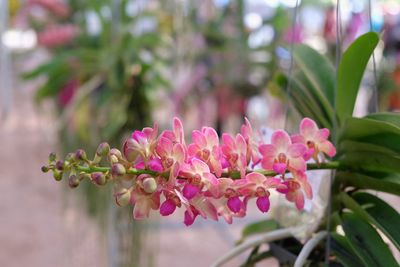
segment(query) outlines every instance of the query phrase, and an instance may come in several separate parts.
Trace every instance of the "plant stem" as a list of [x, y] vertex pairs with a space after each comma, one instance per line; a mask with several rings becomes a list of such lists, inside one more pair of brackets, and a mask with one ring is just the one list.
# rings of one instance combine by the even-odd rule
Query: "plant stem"
[[[333, 161], [334, 162], [316, 163], [307, 163], [307, 170], [313, 170], [334, 169], [338, 169], [341, 167], [339, 162]], [[76, 170], [87, 173], [99, 172], [108, 173], [111, 169], [110, 167], [90, 166], [85, 166], [77, 165]], [[157, 175], [161, 175], [167, 178], [169, 177], [168, 171], [164, 173], [160, 173], [153, 171], [144, 169], [142, 170], [133, 168], [129, 168], [126, 172], [127, 174], [136, 175], [147, 174], [155, 176]], [[248, 170], [247, 173], [253, 172], [257, 172], [262, 174], [266, 176], [275, 176], [279, 174], [275, 172], [268, 170], [259, 169], [257, 170]], [[233, 179], [240, 179], [240, 172], [226, 172], [222, 173], [222, 177], [229, 177]]]

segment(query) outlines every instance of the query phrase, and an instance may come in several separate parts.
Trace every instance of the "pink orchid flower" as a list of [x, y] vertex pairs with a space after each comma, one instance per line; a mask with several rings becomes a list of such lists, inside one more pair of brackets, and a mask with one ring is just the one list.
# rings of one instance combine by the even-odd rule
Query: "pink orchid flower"
[[304, 172], [306, 169], [306, 163], [303, 156], [307, 149], [305, 145], [300, 143], [292, 144], [291, 140], [289, 136], [284, 130], [278, 130], [272, 134], [271, 144], [266, 144], [260, 145], [259, 150], [263, 157], [261, 164], [264, 169], [271, 170], [275, 171], [277, 173], [284, 174], [286, 170], [293, 171], [300, 171]]
[[291, 139], [293, 143], [299, 143], [307, 145], [307, 150], [304, 156], [306, 160], [310, 159], [311, 157], [318, 162], [318, 155], [321, 151], [330, 157], [334, 157], [336, 153], [336, 149], [330, 141], [327, 140], [330, 134], [329, 130], [327, 128], [319, 129], [316, 123], [312, 120], [308, 118], [304, 118], [300, 124], [300, 134], [292, 135]]
[[123, 148], [124, 155], [127, 160], [131, 162], [135, 161], [140, 155], [145, 164], [150, 160], [150, 158], [154, 152], [157, 142], [158, 125], [155, 123], [153, 128], [147, 127], [140, 131], [137, 130], [133, 132], [131, 138], [125, 141]]
[[151, 209], [158, 210], [160, 206], [160, 196], [161, 192], [158, 188], [156, 180], [148, 175], [142, 175], [137, 177], [137, 183], [133, 191], [132, 189], [130, 203], [134, 204], [133, 215], [134, 219], [141, 219], [148, 218]]
[[238, 189], [240, 193], [248, 198], [257, 197], [256, 204], [260, 211], [265, 212], [269, 211], [270, 203], [269, 198], [270, 194], [269, 190], [273, 188], [285, 190], [287, 186], [281, 183], [280, 179], [271, 177], [267, 177], [257, 172], [252, 172], [254, 173], [247, 174], [245, 179], [245, 183]]
[[179, 143], [185, 146], [184, 131], [182, 123], [179, 118], [174, 117], [173, 122], [173, 130], [166, 130], [162, 132], [161, 137], [164, 137], [170, 140], [174, 143]]
[[301, 172], [294, 172], [293, 174], [293, 178], [289, 178], [284, 181], [283, 184], [285, 184], [287, 188], [288, 189], [278, 189], [278, 191], [285, 194], [287, 200], [291, 202], [295, 203], [296, 206], [298, 210], [302, 210], [304, 207], [304, 201], [305, 203], [304, 195], [304, 193], [307, 199], [312, 199], [313, 195], [312, 188], [308, 181], [306, 176], [305, 173]]
[[237, 134], [235, 140], [231, 135], [224, 133], [222, 136], [223, 144], [221, 148], [222, 152], [229, 164], [229, 170], [236, 170], [240, 172], [241, 178], [244, 178], [246, 173], [247, 163], [246, 155], [247, 153], [247, 146], [246, 142], [244, 138], [241, 134]]
[[244, 217], [246, 214], [246, 205], [247, 203], [239, 199], [240, 194], [237, 190], [238, 186], [241, 184], [239, 180], [233, 180], [229, 178], [219, 178], [219, 191], [220, 193], [219, 198], [215, 198], [211, 199], [212, 204], [214, 205], [217, 210], [218, 216], [222, 216], [228, 224], [231, 224], [233, 220], [233, 217]]
[[189, 206], [186, 201], [182, 203], [186, 206], [186, 210], [184, 216], [184, 224], [187, 226], [191, 225], [194, 221], [198, 215], [199, 215], [205, 219], [209, 218], [213, 220], [218, 221], [218, 214], [217, 210], [210, 200], [211, 198], [206, 197], [199, 195], [197, 195], [197, 196], [189, 200]]
[[258, 143], [255, 136], [253, 132], [252, 126], [247, 118], [245, 118], [245, 122], [241, 127], [241, 133], [245, 140], [247, 144], [247, 159], [248, 163], [251, 159], [253, 167], [259, 163], [261, 159], [258, 149]]
[[175, 184], [176, 177], [178, 176], [180, 167], [186, 160], [186, 154], [185, 147], [180, 143], [174, 143], [169, 139], [165, 137], [161, 137], [158, 142], [155, 150], [160, 158], [162, 165], [164, 170], [170, 170], [170, 174], [169, 181], [170, 184]]
[[211, 172], [210, 174], [210, 169], [208, 165], [202, 161], [196, 158], [192, 158], [189, 163], [183, 164], [180, 169], [179, 175], [188, 179], [188, 183], [186, 183], [183, 189], [183, 193], [185, 197], [190, 200], [192, 198], [205, 187], [213, 196], [218, 196], [218, 180]]
[[196, 130], [192, 132], [192, 139], [193, 143], [188, 146], [188, 153], [189, 157], [195, 157], [203, 161], [208, 164], [212, 172], [216, 174], [216, 176], [220, 177], [222, 172], [221, 160], [221, 155], [219, 145], [219, 140], [218, 135], [214, 129], [209, 127], [203, 127], [201, 132]]

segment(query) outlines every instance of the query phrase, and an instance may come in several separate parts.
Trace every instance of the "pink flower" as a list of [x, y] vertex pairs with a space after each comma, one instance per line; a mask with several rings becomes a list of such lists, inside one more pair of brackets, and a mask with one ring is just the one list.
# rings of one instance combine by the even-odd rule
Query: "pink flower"
[[48, 48], [52, 48], [64, 45], [70, 42], [74, 39], [78, 32], [78, 30], [75, 25], [66, 24], [64, 25], [53, 25], [47, 28], [43, 31], [38, 33], [38, 43], [43, 46]]
[[142, 175], [137, 177], [137, 182], [136, 187], [132, 190], [131, 195], [131, 199], [130, 201], [133, 205], [134, 203], [133, 216], [136, 219], [143, 219], [148, 217], [151, 209], [158, 210], [160, 206], [160, 192], [157, 188], [157, 183], [156, 185], [155, 179], [147, 175]]
[[185, 162], [186, 158], [186, 153], [184, 145], [180, 143], [174, 143], [169, 139], [165, 137], [161, 137], [158, 142], [156, 147], [156, 151], [162, 163], [164, 170], [170, 170], [169, 183], [174, 184], [179, 172], [180, 166]]
[[208, 164], [212, 172], [216, 174], [216, 176], [220, 177], [222, 172], [222, 168], [220, 159], [221, 159], [219, 144], [219, 140], [218, 136], [216, 132], [213, 128], [207, 127], [203, 127], [201, 132], [196, 130], [192, 132], [192, 139], [193, 143], [188, 146], [188, 153], [189, 157], [195, 157], [203, 161]]
[[141, 156], [141, 160], [146, 164], [154, 152], [157, 142], [157, 136], [158, 128], [157, 124], [154, 124], [154, 128], [145, 127], [142, 131], [137, 131], [137, 130], [133, 132], [131, 137], [124, 143], [123, 149], [124, 155], [128, 161], [132, 162], [136, 160], [138, 156]]
[[304, 172], [306, 169], [306, 163], [303, 156], [306, 151], [306, 146], [300, 143], [292, 144], [291, 140], [289, 136], [284, 130], [279, 130], [274, 132], [271, 139], [272, 144], [266, 144], [260, 145], [259, 150], [263, 157], [261, 164], [263, 168], [268, 170], [272, 170], [283, 175], [287, 170], [292, 171], [300, 171]]
[[179, 120], [180, 119], [175, 117], [173, 120], [173, 130], [166, 130], [162, 132], [161, 137], [164, 137], [170, 140], [174, 143], [179, 143], [185, 146], [184, 132], [182, 122]]
[[27, 5], [39, 5], [57, 15], [61, 17], [65, 17], [69, 16], [70, 12], [70, 11], [69, 7], [65, 5], [62, 1], [54, 0], [28, 0]]
[[285, 190], [287, 186], [281, 183], [280, 179], [271, 177], [267, 177], [257, 172], [252, 172], [254, 173], [247, 174], [245, 180], [242, 184], [240, 188], [238, 189], [240, 193], [248, 198], [257, 197], [256, 203], [260, 211], [265, 212], [269, 211], [269, 197], [270, 193], [269, 190], [273, 188]]
[[74, 96], [78, 88], [79, 84], [78, 80], [76, 79], [71, 79], [64, 85], [58, 95], [58, 100], [62, 107], [65, 107], [70, 103]]
[[293, 143], [299, 143], [307, 145], [307, 150], [304, 156], [306, 160], [310, 159], [311, 157], [318, 162], [318, 155], [321, 151], [330, 157], [333, 157], [336, 153], [336, 149], [331, 142], [327, 140], [329, 136], [329, 130], [325, 128], [319, 129], [315, 122], [308, 118], [304, 118], [300, 124], [300, 134], [293, 135], [291, 138]]
[[218, 198], [214, 199], [211, 199], [212, 204], [216, 207], [218, 215], [223, 217], [228, 224], [232, 224], [232, 217], [244, 217], [246, 214], [246, 198], [244, 202], [240, 198], [240, 193], [236, 190], [241, 184], [241, 180], [233, 180], [229, 178], [219, 178], [219, 190], [220, 194]]
[[278, 191], [285, 194], [287, 200], [291, 202], [294, 202], [298, 210], [302, 210], [304, 207], [304, 193], [308, 199], [312, 199], [313, 195], [311, 185], [309, 184], [306, 176], [305, 173], [299, 172], [294, 172], [293, 175], [294, 178], [289, 178], [287, 179], [282, 183], [286, 185], [287, 189], [278, 189]]
[[248, 119], [246, 118], [245, 117], [245, 122], [246, 123], [241, 126], [241, 133], [245, 140], [247, 144], [247, 161], [249, 162], [251, 158], [252, 162], [253, 167], [259, 163], [261, 159], [260, 154], [259, 156], [258, 145], [256, 139], [253, 133], [252, 127]]
[[184, 216], [184, 222], [186, 226], [192, 225], [194, 221], [198, 215], [199, 215], [205, 219], [209, 218], [213, 220], [218, 221], [218, 213], [215, 207], [212, 203], [210, 199], [210, 198], [197, 195], [197, 196], [191, 199], [188, 204], [184, 202], [182, 203], [186, 206], [186, 210]]
[[247, 145], [245, 140], [241, 134], [237, 134], [235, 139], [228, 134], [223, 133], [222, 137], [223, 143], [221, 149], [225, 157], [229, 164], [229, 170], [236, 170], [240, 172], [241, 178], [244, 178], [246, 173], [247, 163], [246, 155], [247, 153]]
[[213, 196], [218, 196], [218, 180], [211, 172], [210, 174], [210, 169], [208, 165], [202, 161], [196, 158], [192, 158], [189, 163], [184, 164], [181, 166], [179, 175], [188, 179], [187, 189], [182, 192], [189, 194], [184, 197], [189, 197], [189, 199], [195, 195], [196, 187], [199, 193], [204, 186]]

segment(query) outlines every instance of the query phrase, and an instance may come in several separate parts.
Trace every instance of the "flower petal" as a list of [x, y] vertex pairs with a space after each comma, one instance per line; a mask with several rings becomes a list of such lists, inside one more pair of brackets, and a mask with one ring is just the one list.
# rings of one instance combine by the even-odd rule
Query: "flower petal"
[[237, 197], [232, 197], [228, 199], [227, 204], [227, 205], [232, 212], [237, 213], [239, 212], [242, 206], [242, 202], [239, 197], [235, 196]]
[[261, 212], [265, 213], [266, 211], [267, 213], [270, 207], [270, 204], [269, 197], [265, 196], [261, 197], [258, 197], [256, 201], [257, 206]]
[[274, 163], [273, 165], [273, 169], [276, 173], [283, 174], [285, 173], [287, 168], [287, 164], [283, 163]]
[[206, 147], [207, 146], [207, 142], [205, 137], [204, 136], [200, 131], [196, 130], [195, 129], [192, 133], [192, 142], [197, 144], [200, 148]]
[[316, 123], [312, 120], [309, 118], [305, 118], [301, 121], [300, 126], [300, 134], [304, 136], [307, 139], [312, 139], [317, 132], [318, 131], [318, 127]]
[[289, 161], [289, 167], [288, 165], [289, 170], [299, 171], [302, 172], [306, 171], [306, 163], [304, 159], [302, 158], [291, 158]]
[[305, 153], [307, 149], [307, 148], [304, 144], [298, 143], [296, 144], [294, 144], [290, 145], [287, 153], [291, 158], [302, 157]]
[[318, 147], [319, 150], [324, 153], [330, 157], [331, 157], [335, 156], [336, 152], [336, 149], [330, 141], [325, 141], [321, 143], [320, 143]]
[[176, 206], [174, 201], [172, 199], [168, 199], [162, 203], [160, 207], [160, 213], [162, 216], [166, 216], [170, 215], [176, 210]]
[[289, 136], [286, 131], [281, 130], [277, 130], [272, 134], [271, 141], [272, 145], [274, 145], [277, 150], [278, 153], [284, 153], [289, 149], [287, 148], [291, 145], [291, 141]]

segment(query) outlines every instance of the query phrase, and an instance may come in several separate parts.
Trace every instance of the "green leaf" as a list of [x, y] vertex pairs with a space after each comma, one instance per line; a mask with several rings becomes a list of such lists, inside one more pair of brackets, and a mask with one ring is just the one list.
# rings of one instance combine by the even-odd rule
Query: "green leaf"
[[378, 33], [373, 32], [369, 32], [356, 39], [344, 53], [341, 60], [338, 68], [337, 83], [337, 89], [336, 108], [339, 121], [343, 122], [346, 117], [351, 117], [353, 112], [354, 107], [358, 91], [367, 63], [379, 41]]
[[363, 153], [358, 151], [356, 152], [347, 152], [338, 159], [342, 165], [350, 167], [353, 170], [357, 170], [361, 172], [379, 172], [379, 171], [391, 173], [392, 172], [396, 173], [400, 173], [400, 156], [389, 155], [385, 153], [373, 152], [375, 153]]
[[334, 103], [334, 95], [335, 75], [335, 71], [333, 66], [328, 59], [328, 58], [322, 55], [318, 52], [310, 47], [305, 45], [296, 45], [294, 48], [294, 58], [297, 64], [305, 74], [310, 81], [313, 86], [318, 93], [324, 93], [321, 97], [321, 102], [326, 100], [322, 98], [327, 98], [332, 108]]
[[341, 128], [339, 134], [339, 143], [345, 140], [353, 140], [379, 145], [400, 153], [400, 128], [392, 123], [387, 122], [373, 119], [369, 118], [349, 118], [345, 120], [344, 124]]
[[380, 121], [385, 121], [385, 122], [393, 124], [395, 126], [400, 127], [400, 113], [390, 112], [383, 112], [381, 113], [375, 113], [367, 115], [366, 118], [368, 118]]
[[364, 192], [358, 192], [352, 195], [353, 199], [361, 206], [362, 206], [368, 215], [372, 223], [380, 229], [392, 242], [400, 251], [400, 214], [393, 208], [381, 199], [368, 193]]
[[349, 140], [345, 140], [341, 142], [338, 144], [337, 155], [338, 156], [345, 154], [349, 152], [354, 152], [366, 154], [369, 155], [366, 153], [379, 153], [384, 154], [390, 156], [400, 156], [400, 154], [395, 151], [392, 150], [382, 146], [369, 143], [362, 142]]
[[351, 247], [365, 265], [369, 267], [398, 267], [398, 265], [386, 243], [382, 239], [375, 229], [369, 224], [358, 216], [352, 213], [346, 213], [342, 215], [342, 226], [348, 240]]
[[242, 234], [241, 238], [237, 241], [237, 245], [243, 242], [245, 238], [252, 235], [267, 232], [278, 229], [278, 224], [274, 219], [270, 219], [268, 220], [264, 220], [249, 224], [242, 230]]
[[349, 172], [338, 171], [336, 174], [336, 178], [340, 180], [347, 185], [351, 185], [360, 189], [368, 189], [380, 191], [396, 195], [400, 195], [400, 179], [393, 179], [389, 176], [388, 178], [384, 177], [378, 178], [374, 178], [368, 175], [364, 174]]
[[337, 257], [340, 262], [346, 267], [356, 267], [363, 266], [362, 262], [354, 252], [354, 251], [350, 246], [348, 241], [345, 237], [335, 233], [331, 233], [332, 239], [332, 247], [331, 247], [334, 253]]

